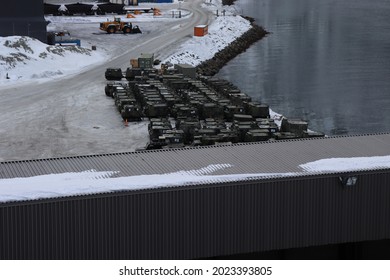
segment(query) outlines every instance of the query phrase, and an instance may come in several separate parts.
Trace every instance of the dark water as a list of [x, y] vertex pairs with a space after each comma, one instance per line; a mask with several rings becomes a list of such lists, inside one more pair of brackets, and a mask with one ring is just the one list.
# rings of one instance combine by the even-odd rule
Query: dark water
[[384, 0], [238, 0], [239, 12], [256, 18], [257, 23], [272, 33], [235, 59], [220, 71], [218, 75], [226, 78], [254, 98], [270, 105], [273, 110], [289, 117], [299, 117], [309, 121], [309, 128], [331, 135], [390, 132], [390, 0]]

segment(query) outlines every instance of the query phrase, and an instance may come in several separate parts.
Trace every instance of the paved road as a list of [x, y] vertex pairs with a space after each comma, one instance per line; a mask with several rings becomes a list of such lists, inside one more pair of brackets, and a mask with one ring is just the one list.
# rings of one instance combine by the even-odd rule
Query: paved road
[[136, 57], [141, 53], [153, 52], [158, 53], [168, 49], [173, 44], [192, 34], [194, 25], [210, 23], [213, 15], [199, 7], [203, 0], [189, 0], [182, 4], [183, 8], [191, 10], [193, 14], [187, 21], [173, 22], [168, 22], [157, 31], [142, 36], [142, 42], [129, 47], [127, 51], [106, 64], [95, 67], [80, 74], [67, 77], [62, 79], [40, 84], [19, 85], [2, 92], [0, 106], [0, 161], [31, 159], [129, 151], [144, 147], [148, 139], [145, 123], [133, 123], [128, 127], [124, 126], [118, 113], [114, 107], [113, 101], [104, 95], [104, 72], [107, 67], [120, 67], [124, 69], [129, 66], [129, 57]]

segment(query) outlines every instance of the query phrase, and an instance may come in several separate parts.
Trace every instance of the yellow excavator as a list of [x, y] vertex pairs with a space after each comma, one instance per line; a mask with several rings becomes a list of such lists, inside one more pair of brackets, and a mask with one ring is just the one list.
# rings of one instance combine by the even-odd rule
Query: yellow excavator
[[116, 16], [112, 22], [108, 20], [105, 22], [100, 23], [100, 29], [107, 32], [108, 33], [113, 34], [111, 33], [122, 32], [128, 34], [142, 33], [138, 26], [133, 26], [131, 22], [125, 22], [121, 21], [121, 18], [117, 17]]

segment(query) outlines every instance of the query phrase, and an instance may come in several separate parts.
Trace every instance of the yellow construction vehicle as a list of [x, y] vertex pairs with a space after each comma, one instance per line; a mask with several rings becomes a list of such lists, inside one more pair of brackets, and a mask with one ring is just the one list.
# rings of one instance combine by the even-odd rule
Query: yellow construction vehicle
[[105, 22], [100, 23], [100, 29], [107, 32], [108, 33], [115, 33], [120, 31], [124, 33], [131, 33], [133, 34], [138, 33], [142, 33], [138, 26], [133, 26], [131, 22], [125, 22], [121, 21], [121, 18], [117, 17], [116, 16], [112, 22], [108, 20]]

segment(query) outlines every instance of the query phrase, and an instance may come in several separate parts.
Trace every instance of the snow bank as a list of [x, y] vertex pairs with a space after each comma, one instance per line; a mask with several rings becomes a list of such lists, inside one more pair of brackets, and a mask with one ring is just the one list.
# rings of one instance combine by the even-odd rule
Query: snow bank
[[10, 83], [16, 81], [25, 81], [33, 79], [43, 79], [52, 78], [56, 76], [76, 73], [85, 67], [103, 61], [106, 57], [100, 52], [90, 50], [76, 46], [50, 46], [39, 41], [33, 38], [21, 36], [11, 36], [9, 37], [0, 37], [0, 84]]
[[183, 63], [195, 66], [199, 65], [202, 62], [211, 58], [219, 51], [223, 49], [232, 42], [251, 28], [250, 22], [240, 16], [230, 15], [232, 16], [223, 16], [219, 17], [209, 26], [207, 35], [200, 37], [193, 36], [192, 38], [181, 45], [175, 52], [175, 54], [164, 60], [164, 63], [169, 62], [173, 64], [178, 64]]
[[213, 164], [197, 170], [179, 171], [173, 173], [122, 177], [113, 177], [120, 176], [120, 172], [116, 171], [100, 171], [90, 170], [86, 172], [54, 174], [23, 178], [0, 179], [0, 202], [17, 201], [78, 195], [83, 195], [117, 191], [147, 189], [188, 185], [207, 183], [226, 182], [275, 177], [282, 177], [306, 175], [314, 173], [329, 172], [339, 172], [390, 168], [390, 154], [389, 156], [371, 157], [337, 158], [324, 159], [300, 165], [303, 171], [294, 173], [267, 173], [245, 174], [217, 175], [211, 175], [216, 171], [226, 169], [233, 166], [230, 164]]

